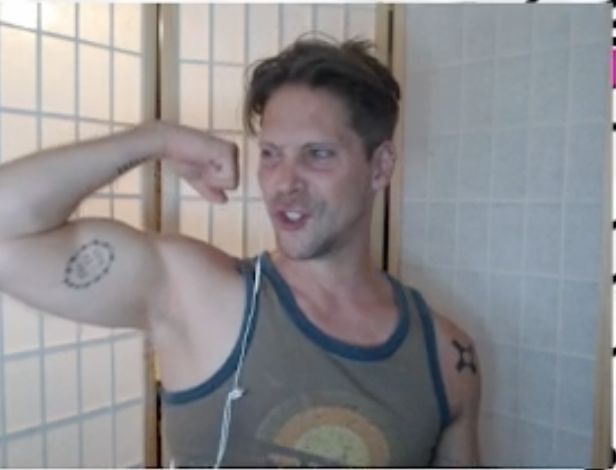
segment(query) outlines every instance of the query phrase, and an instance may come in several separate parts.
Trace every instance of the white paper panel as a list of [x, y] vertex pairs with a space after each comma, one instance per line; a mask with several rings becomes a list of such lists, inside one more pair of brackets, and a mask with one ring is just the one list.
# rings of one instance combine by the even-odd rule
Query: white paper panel
[[243, 81], [243, 69], [240, 67], [226, 66], [214, 66], [214, 96], [213, 100], [214, 120], [214, 128], [221, 130], [242, 130], [241, 116]]
[[0, 27], [0, 101], [3, 106], [22, 108], [32, 110], [36, 105], [36, 97], [35, 80], [36, 74], [35, 43], [36, 38], [34, 33], [16, 30], [5, 27]]
[[80, 205], [79, 209], [80, 217], [99, 217], [108, 218], [111, 213], [111, 208], [109, 199], [104, 199], [86, 198]]
[[123, 222], [139, 230], [143, 229], [142, 210], [142, 204], [140, 200], [115, 199], [114, 202], [114, 218]]
[[206, 130], [209, 126], [209, 78], [207, 65], [197, 64], [182, 64], [180, 68], [180, 123], [185, 125]]
[[239, 4], [214, 4], [214, 60], [224, 62], [243, 63], [244, 55], [244, 45], [245, 27], [244, 23], [245, 5]]
[[44, 333], [44, 343], [45, 347], [49, 347], [73, 343], [77, 341], [77, 325], [75, 322], [69, 321], [53, 315], [43, 315]]
[[94, 410], [111, 404], [111, 357], [110, 344], [102, 343], [104, 344], [87, 345], [82, 348], [81, 371], [81, 382], [83, 410], [88, 411]]
[[38, 468], [42, 467], [42, 448], [43, 450], [41, 434], [32, 434], [19, 438], [11, 440], [7, 442], [7, 462], [9, 468]]
[[75, 110], [75, 76], [74, 72], [75, 66], [75, 47], [72, 41], [58, 39], [47, 37], [43, 37], [42, 42], [42, 105], [43, 111], [56, 113], [73, 114]]
[[41, 2], [42, 16], [42, 27], [43, 31], [56, 33], [73, 37], [75, 34], [75, 5], [73, 4], [61, 2]]
[[[36, 150], [36, 121], [34, 117], [5, 113], [1, 113], [0, 117], [1, 139], [2, 149], [0, 161], [7, 161], [24, 156]], [[21, 139], [15, 139], [14, 135], [19, 135]]]
[[254, 256], [265, 250], [271, 250], [275, 248], [275, 236], [266, 207], [263, 202], [252, 202], [248, 204], [247, 223], [249, 229], [247, 233], [248, 238], [247, 243], [248, 256]]
[[183, 59], [190, 59], [207, 60], [209, 48], [209, 10], [212, 6], [201, 4], [184, 4], [180, 6], [180, 24], [179, 28], [180, 40], [180, 57]]
[[109, 70], [110, 62], [110, 54], [108, 50], [96, 47], [81, 45], [79, 49], [79, 96], [80, 114], [89, 117], [107, 120], [110, 116], [110, 104], [109, 100], [110, 92]]
[[111, 134], [110, 126], [107, 124], [103, 124], [87, 122], [80, 122], [79, 125], [79, 136], [81, 141], [105, 136]]
[[76, 350], [72, 349], [70, 350], [53, 353], [47, 353], [44, 360], [45, 364], [45, 387], [46, 417], [48, 422], [76, 415], [78, 411], [78, 402], [77, 355]]
[[7, 432], [14, 432], [22, 429], [41, 425], [41, 404], [40, 395], [41, 391], [39, 357], [35, 357], [20, 359], [5, 360], [5, 388], [6, 400], [5, 419]]
[[144, 411], [142, 405], [139, 405], [119, 410], [116, 415], [116, 463], [117, 467], [124, 468], [137, 465], [142, 461], [144, 434], [145, 425], [144, 420]]
[[113, 5], [114, 13], [114, 22], [113, 26], [114, 38], [114, 47], [130, 50], [137, 52], [141, 52], [142, 48], [142, 6], [138, 4], [124, 3], [117, 3]]
[[248, 195], [252, 197], [261, 197], [261, 191], [258, 182], [258, 168], [260, 156], [260, 151], [256, 137], [248, 139], [248, 140], [248, 145], [246, 158], [247, 166], [247, 187]]
[[79, 430], [76, 423], [51, 428], [47, 433], [47, 452], [48, 466], [54, 468], [72, 468], [79, 467]]
[[249, 38], [249, 58], [250, 62], [263, 58], [275, 55], [278, 50], [278, 46], [280, 30], [278, 11], [281, 6], [274, 4], [251, 4], [249, 7], [250, 11]]
[[79, 8], [80, 14], [80, 38], [107, 45], [110, 45], [110, 5], [104, 3], [92, 2], [84, 3], [80, 4]]
[[0, 19], [5, 22], [29, 28], [36, 28], [37, 20], [37, 8], [34, 2], [11, 1], [9, 2], [3, 2], [0, 6]]
[[74, 142], [76, 138], [75, 133], [75, 126], [73, 122], [69, 120], [49, 118], [44, 118], [42, 121], [42, 147], [45, 148], [54, 147]]
[[213, 217], [214, 224], [213, 245], [234, 256], [242, 256], [242, 203], [229, 202], [225, 204], [218, 204], [214, 205]]
[[114, 194], [122, 194], [137, 195], [141, 192], [142, 184], [143, 167], [139, 166], [125, 174], [115, 180], [114, 185]]
[[8, 295], [3, 295], [3, 329], [4, 353], [7, 354], [32, 350], [39, 347], [39, 315], [38, 311], [26, 304]]
[[83, 424], [83, 451], [84, 461], [83, 463], [85, 467], [104, 468], [112, 466], [112, 451], [111, 447], [112, 441], [112, 429], [111, 416], [106, 414], [90, 418], [85, 420]]
[[301, 5], [285, 4], [283, 7], [283, 23], [282, 27], [283, 33], [283, 47], [285, 47], [297, 39], [301, 35], [312, 30], [312, 9], [310, 5]]
[[142, 120], [142, 96], [141, 85], [142, 81], [141, 72], [141, 58], [117, 52], [114, 55], [114, 120], [129, 123], [136, 123]]
[[204, 241], [208, 241], [209, 211], [209, 203], [199, 200], [184, 200], [181, 205], [180, 214], [180, 231], [184, 234]]
[[359, 36], [372, 40], [374, 40], [375, 34], [375, 10], [363, 8], [350, 8], [349, 13], [349, 21], [347, 35], [348, 38]]
[[326, 34], [340, 41], [344, 40], [344, 6], [338, 5], [319, 5], [317, 9], [317, 29], [321, 32]]
[[115, 356], [116, 360], [115, 367], [115, 397], [119, 402], [135, 398], [139, 398], [143, 396], [144, 390], [144, 380], [145, 376], [144, 365], [144, 347], [142, 335], [136, 335], [136, 336], [124, 339], [117, 339], [114, 343]]
[[105, 328], [88, 324], [82, 324], [82, 327], [80, 337], [82, 341], [85, 341], [109, 338], [111, 334], [111, 330], [109, 328]]

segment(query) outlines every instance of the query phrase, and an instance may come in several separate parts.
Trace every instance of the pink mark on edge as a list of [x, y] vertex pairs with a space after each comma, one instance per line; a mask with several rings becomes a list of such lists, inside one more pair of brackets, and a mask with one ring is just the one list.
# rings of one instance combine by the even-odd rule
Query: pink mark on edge
[[613, 88], [616, 88], [616, 49], [613, 49], [612, 52], [612, 84]]

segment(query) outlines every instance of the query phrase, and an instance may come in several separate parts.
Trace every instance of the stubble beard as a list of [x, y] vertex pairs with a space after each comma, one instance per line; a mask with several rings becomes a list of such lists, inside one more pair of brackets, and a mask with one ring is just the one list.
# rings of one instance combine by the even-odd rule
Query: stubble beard
[[[301, 261], [324, 258], [342, 249], [346, 244], [351, 236], [352, 232], [358, 230], [361, 219], [364, 214], [362, 210], [358, 210], [352, 219], [343, 227], [327, 233], [323, 233], [317, 229], [313, 234], [308, 234], [308, 240], [302, 241], [298, 244], [294, 243], [294, 239], [287, 243], [278, 233], [276, 234], [277, 248], [287, 257], [296, 260]], [[311, 219], [308, 224], [315, 223], [315, 219]]]

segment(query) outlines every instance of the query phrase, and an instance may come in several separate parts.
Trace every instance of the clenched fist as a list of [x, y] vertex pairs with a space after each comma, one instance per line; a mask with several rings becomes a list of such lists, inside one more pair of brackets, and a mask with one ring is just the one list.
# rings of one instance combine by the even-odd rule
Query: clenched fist
[[170, 162], [177, 175], [187, 181], [198, 193], [211, 202], [227, 202], [226, 191], [236, 189], [239, 181], [238, 158], [238, 148], [235, 143], [218, 138], [196, 129], [162, 122], [158, 122], [156, 126], [163, 140], [164, 150], [163, 158]]

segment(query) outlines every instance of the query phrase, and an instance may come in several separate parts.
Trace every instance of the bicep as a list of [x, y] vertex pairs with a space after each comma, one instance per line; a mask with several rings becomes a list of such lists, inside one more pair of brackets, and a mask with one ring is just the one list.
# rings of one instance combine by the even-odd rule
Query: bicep
[[479, 460], [479, 449], [476, 416], [460, 416], [444, 429], [438, 444], [435, 455], [433, 466], [438, 467], [476, 467], [480, 465]]
[[474, 343], [470, 337], [460, 328], [446, 317], [438, 315], [436, 322], [437, 339], [440, 365], [447, 391], [447, 395], [454, 415], [453, 421], [442, 432], [435, 456], [435, 466], [479, 466], [478, 419], [481, 395], [481, 370], [479, 358], [476, 354]]
[[150, 308], [151, 296], [160, 291], [163, 273], [154, 238], [150, 235], [136, 230], [123, 223], [106, 219], [80, 219], [50, 231], [0, 243], [0, 290], [38, 309], [76, 321], [111, 327], [128, 327], [144, 329], [148, 326], [147, 314]]

